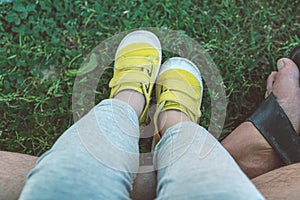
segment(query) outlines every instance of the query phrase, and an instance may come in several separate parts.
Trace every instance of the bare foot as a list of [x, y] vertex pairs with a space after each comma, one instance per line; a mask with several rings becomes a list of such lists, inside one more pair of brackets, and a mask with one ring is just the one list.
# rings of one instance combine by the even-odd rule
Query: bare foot
[[[223, 145], [233, 157], [239, 165], [243, 171], [247, 174], [249, 178], [253, 178], [262, 174], [266, 173], [283, 165], [282, 161], [277, 154], [251, 122], [244, 122], [238, 127], [226, 138], [222, 142]], [[278, 60], [278, 72], [274, 72], [268, 77], [267, 86], [266, 98], [272, 91], [276, 97], [279, 104], [283, 109], [289, 118], [293, 126], [298, 134], [300, 131], [300, 99], [299, 76], [299, 72], [297, 66], [290, 59], [285, 58]]]
[[266, 98], [272, 91], [276, 97], [279, 104], [283, 109], [287, 115], [291, 122], [294, 128], [299, 135], [300, 131], [300, 98], [299, 75], [299, 71], [297, 67], [294, 62], [289, 59], [283, 59], [278, 60], [278, 66], [279, 72], [276, 72], [270, 75], [267, 82], [267, 87]]

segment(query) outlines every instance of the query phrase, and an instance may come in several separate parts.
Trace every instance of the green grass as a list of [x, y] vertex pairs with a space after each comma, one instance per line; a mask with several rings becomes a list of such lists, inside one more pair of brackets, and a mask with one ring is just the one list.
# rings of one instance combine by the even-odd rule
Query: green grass
[[[201, 1], [196, 0], [174, 1], [135, 1], [117, 0], [112, 3], [108, 0], [100, 1], [30, 0], [28, 1], [16, 1], [12, 4], [0, 5], [0, 146], [0, 150], [12, 151], [36, 155], [40, 155], [51, 147], [55, 141], [73, 122], [72, 109], [72, 93], [76, 72], [85, 58], [99, 43], [116, 34], [128, 30], [145, 27], [158, 27], [173, 30], [179, 30], [200, 43], [208, 52], [219, 68], [225, 84], [228, 104], [226, 122], [223, 131], [224, 136], [251, 114], [263, 99], [265, 88], [265, 80], [270, 72], [276, 69], [276, 60], [282, 56], [286, 56], [291, 48], [300, 43], [300, 14], [299, 0], [278, 1], [274, 0], [252, 1]], [[112, 69], [108, 68], [98, 86], [99, 90], [96, 95], [97, 103], [108, 96], [107, 84], [112, 74]], [[210, 99], [206, 87], [203, 102], [203, 111], [202, 124], [207, 128], [210, 115]], [[169, 54], [164, 52], [165, 58]]]

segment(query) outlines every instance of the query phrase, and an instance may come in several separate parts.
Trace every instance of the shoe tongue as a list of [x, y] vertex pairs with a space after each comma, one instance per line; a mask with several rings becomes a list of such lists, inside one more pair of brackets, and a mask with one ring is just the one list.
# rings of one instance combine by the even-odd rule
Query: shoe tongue
[[143, 56], [147, 57], [151, 56], [155, 56], [159, 57], [159, 53], [157, 49], [151, 45], [147, 43], [141, 42], [136, 43], [130, 44], [121, 49], [118, 53], [118, 56], [116, 57], [128, 57]]

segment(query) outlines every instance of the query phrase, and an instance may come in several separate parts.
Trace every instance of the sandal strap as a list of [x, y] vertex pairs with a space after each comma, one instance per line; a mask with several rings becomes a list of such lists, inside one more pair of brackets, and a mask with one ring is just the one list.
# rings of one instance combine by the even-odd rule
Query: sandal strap
[[283, 160], [285, 164], [290, 164], [300, 162], [300, 138], [294, 128], [286, 114], [282, 108], [278, 103], [274, 94], [272, 92], [265, 101], [256, 111], [252, 116], [247, 119], [247, 121], [251, 121], [254, 125]]
[[197, 120], [201, 115], [200, 109], [198, 108], [198, 104], [194, 103], [197, 102], [197, 98], [195, 98], [180, 91], [175, 91], [169, 90], [160, 95], [160, 96], [158, 100], [158, 104], [164, 104], [164, 108], [160, 112], [167, 110], [176, 109], [174, 110], [179, 109], [190, 117], [192, 121], [197, 122]]
[[135, 69], [139, 70], [142, 68], [146, 69], [149, 71], [151, 71], [153, 66], [153, 60], [154, 58], [158, 60], [159, 58], [156, 56], [147, 57], [141, 56], [133, 56], [129, 57], [121, 56], [116, 61], [117, 64], [116, 69], [119, 70], [125, 70], [129, 68], [130, 69]]
[[120, 72], [110, 81], [109, 86], [110, 87], [112, 88], [125, 83], [136, 83], [145, 84], [149, 84], [150, 80], [148, 74], [142, 71], [128, 70], [129, 71], [124, 71]]

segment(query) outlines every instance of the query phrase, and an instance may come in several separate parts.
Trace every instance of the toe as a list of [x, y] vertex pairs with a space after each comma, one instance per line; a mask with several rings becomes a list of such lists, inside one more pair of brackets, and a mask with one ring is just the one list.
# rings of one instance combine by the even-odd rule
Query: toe
[[281, 58], [283, 59], [278, 60], [277, 64], [278, 68], [278, 77], [285, 79], [289, 79], [289, 82], [295, 86], [298, 86], [299, 88], [299, 70], [297, 65], [290, 59], [286, 58]]
[[272, 72], [269, 76], [267, 80], [267, 86], [265, 96], [266, 99], [272, 91], [273, 90], [273, 86], [276, 76], [277, 72]]

